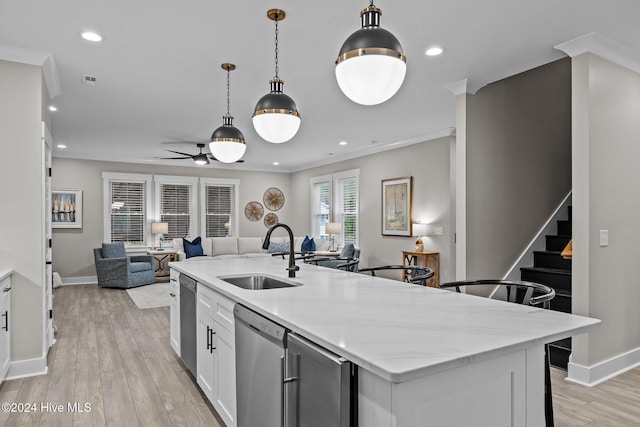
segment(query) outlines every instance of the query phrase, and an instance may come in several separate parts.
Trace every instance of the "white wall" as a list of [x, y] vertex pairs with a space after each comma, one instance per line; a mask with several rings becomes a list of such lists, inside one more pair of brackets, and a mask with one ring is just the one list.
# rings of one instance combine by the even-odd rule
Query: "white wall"
[[[239, 236], [264, 236], [267, 230], [262, 220], [252, 223], [244, 217], [244, 206], [251, 201], [263, 202], [264, 191], [270, 187], [276, 187], [282, 190], [285, 196], [285, 203], [282, 209], [276, 212], [281, 222], [290, 223], [297, 211], [295, 198], [290, 191], [290, 175], [286, 173], [275, 173], [227, 170], [217, 169], [213, 166], [203, 167], [190, 166], [180, 167], [81, 160], [70, 159], [55, 157], [53, 163], [52, 188], [83, 190], [83, 229], [53, 229], [53, 269], [64, 278], [96, 276], [92, 249], [100, 246], [103, 241], [103, 219], [102, 172], [134, 173], [238, 179], [240, 183], [239, 210]], [[265, 214], [270, 211], [265, 208]]]
[[[640, 257], [640, 228], [637, 223], [640, 216], [640, 197], [638, 193], [640, 146], [640, 74], [591, 54], [583, 54], [572, 58], [573, 100], [572, 122], [573, 135], [573, 313], [602, 319], [602, 325], [588, 334], [574, 338], [571, 364], [592, 367], [613, 358], [622, 358], [625, 364], [640, 363], [640, 311], [638, 305], [640, 298], [640, 280], [636, 263]], [[599, 247], [599, 230], [609, 230], [609, 247]]]
[[454, 280], [451, 244], [452, 225], [450, 207], [450, 147], [454, 138], [446, 137], [409, 146], [293, 173], [291, 181], [292, 192], [295, 196], [296, 213], [291, 224], [296, 234], [308, 234], [310, 229], [310, 205], [309, 192], [310, 178], [358, 168], [360, 172], [360, 229], [361, 267], [403, 263], [401, 250], [415, 250], [415, 237], [381, 236], [381, 180], [389, 178], [413, 176], [413, 216], [414, 222], [421, 220], [444, 227], [444, 235], [425, 238], [425, 250], [440, 252], [440, 282]]
[[42, 204], [42, 182], [44, 171], [42, 165], [41, 122], [45, 117], [42, 112], [48, 101], [40, 67], [4, 61], [0, 61], [0, 142], [2, 149], [0, 160], [0, 193], [2, 197], [0, 216], [0, 267], [15, 270], [12, 280], [12, 320], [11, 324], [12, 342], [12, 363], [40, 359], [40, 366], [45, 369], [46, 361], [44, 351], [44, 286], [43, 282], [45, 263], [43, 256], [44, 234]]

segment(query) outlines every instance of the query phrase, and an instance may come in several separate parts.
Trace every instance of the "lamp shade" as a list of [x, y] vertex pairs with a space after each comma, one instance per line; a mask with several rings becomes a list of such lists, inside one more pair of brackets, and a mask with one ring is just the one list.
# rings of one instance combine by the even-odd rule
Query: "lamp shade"
[[281, 79], [275, 78], [270, 81], [271, 91], [260, 99], [257, 103], [255, 109], [252, 119], [255, 130], [265, 140], [272, 143], [282, 143], [287, 141], [294, 137], [300, 127], [301, 119], [295, 103], [292, 98], [282, 92], [284, 83]]
[[427, 224], [421, 223], [414, 223], [413, 226], [413, 233], [411, 233], [415, 236], [426, 236], [428, 228]]
[[334, 222], [330, 222], [325, 224], [325, 232], [330, 235], [340, 234], [341, 232], [341, 224], [339, 223]]
[[400, 89], [406, 74], [406, 58], [399, 42], [395, 36], [387, 30], [380, 28], [380, 21], [381, 9], [371, 6], [361, 11], [362, 28], [353, 33], [343, 44], [336, 62], [335, 74], [339, 86], [343, 93], [354, 102], [364, 105], [377, 105], [391, 98]]
[[157, 223], [152, 223], [152, 234], [167, 234], [168, 232], [168, 223], [162, 222], [155, 222]]
[[226, 114], [223, 118], [223, 125], [217, 128], [212, 134], [211, 139], [209, 144], [209, 148], [213, 156], [218, 160], [224, 163], [232, 163], [241, 159], [246, 150], [246, 144], [242, 132], [235, 127], [232, 123], [233, 117]]

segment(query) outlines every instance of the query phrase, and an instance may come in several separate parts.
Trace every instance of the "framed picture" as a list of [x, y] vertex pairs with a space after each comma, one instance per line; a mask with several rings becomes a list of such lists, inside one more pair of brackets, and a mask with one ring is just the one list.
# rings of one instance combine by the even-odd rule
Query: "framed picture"
[[82, 190], [69, 190], [53, 189], [51, 196], [51, 220], [52, 228], [82, 228]]
[[382, 180], [382, 235], [412, 237], [412, 177], [402, 177]]

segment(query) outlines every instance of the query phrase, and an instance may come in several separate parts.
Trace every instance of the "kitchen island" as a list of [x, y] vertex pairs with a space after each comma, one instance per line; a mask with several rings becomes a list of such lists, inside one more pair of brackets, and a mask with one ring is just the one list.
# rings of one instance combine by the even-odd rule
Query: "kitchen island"
[[544, 344], [584, 332], [600, 321], [593, 319], [451, 292], [446, 290], [422, 287], [386, 279], [303, 264], [293, 280], [302, 285], [289, 288], [261, 290], [245, 290], [223, 281], [218, 277], [241, 274], [269, 275], [286, 278], [286, 259], [267, 258], [171, 263], [170, 267], [193, 278], [230, 301], [240, 303], [358, 365], [358, 403], [359, 425], [368, 427], [387, 426], [449, 425], [500, 426], [544, 426]]

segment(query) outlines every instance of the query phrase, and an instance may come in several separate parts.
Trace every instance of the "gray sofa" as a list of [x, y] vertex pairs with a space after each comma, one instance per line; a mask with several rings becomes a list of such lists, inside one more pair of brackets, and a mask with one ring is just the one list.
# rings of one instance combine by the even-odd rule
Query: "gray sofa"
[[155, 283], [154, 259], [152, 255], [144, 256], [134, 256], [128, 257], [123, 243], [118, 241], [117, 243], [103, 243], [101, 248], [96, 248], [93, 250], [99, 287], [120, 288], [130, 288]]

